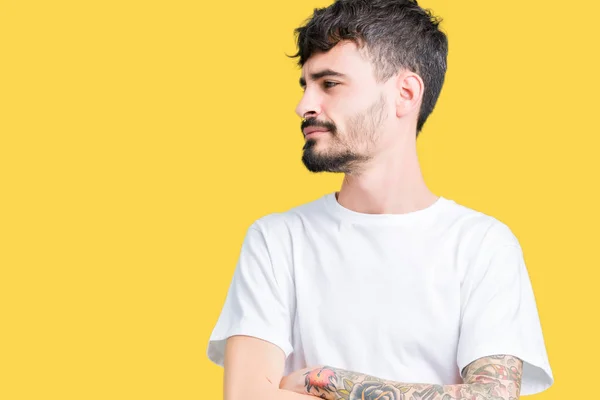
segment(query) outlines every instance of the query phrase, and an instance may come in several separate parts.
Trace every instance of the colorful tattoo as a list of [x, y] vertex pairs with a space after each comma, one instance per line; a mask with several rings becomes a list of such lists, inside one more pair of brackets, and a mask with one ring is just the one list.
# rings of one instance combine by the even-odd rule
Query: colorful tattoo
[[516, 357], [501, 355], [495, 355], [478, 359], [467, 366], [463, 371], [464, 383], [453, 385], [411, 384], [387, 381], [368, 375], [343, 370], [328, 366], [312, 369], [305, 373], [305, 389], [308, 394], [330, 400], [515, 400], [519, 398], [522, 372], [522, 361]]
[[324, 367], [324, 368], [312, 370], [305, 374], [305, 384], [307, 392], [309, 393], [313, 387], [320, 391], [331, 392], [335, 390], [335, 372], [331, 369]]

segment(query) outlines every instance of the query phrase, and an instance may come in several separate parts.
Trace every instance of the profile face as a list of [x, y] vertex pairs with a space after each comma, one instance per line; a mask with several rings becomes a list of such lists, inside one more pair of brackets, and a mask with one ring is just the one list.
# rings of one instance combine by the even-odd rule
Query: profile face
[[301, 128], [304, 140], [302, 161], [310, 172], [337, 172], [350, 173], [372, 157], [389, 113], [387, 102], [380, 85], [376, 83], [372, 65], [359, 50], [354, 42], [343, 41], [326, 53], [317, 53], [311, 56], [303, 66], [300, 83], [305, 92], [296, 108], [296, 113], [303, 118]]

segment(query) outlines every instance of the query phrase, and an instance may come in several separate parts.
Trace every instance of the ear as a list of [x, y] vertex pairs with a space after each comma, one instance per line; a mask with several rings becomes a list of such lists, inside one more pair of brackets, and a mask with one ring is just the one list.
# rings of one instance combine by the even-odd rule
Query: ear
[[414, 113], [418, 114], [421, 104], [424, 88], [423, 82], [420, 76], [413, 72], [407, 70], [403, 70], [398, 74], [396, 82], [397, 95], [396, 98], [396, 117], [402, 117]]

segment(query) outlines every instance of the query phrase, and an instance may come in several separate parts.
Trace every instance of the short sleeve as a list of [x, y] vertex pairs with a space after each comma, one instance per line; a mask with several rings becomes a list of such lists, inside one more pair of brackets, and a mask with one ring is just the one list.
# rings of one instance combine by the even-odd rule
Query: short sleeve
[[207, 350], [207, 355], [210, 360], [218, 365], [223, 366], [225, 345], [227, 338], [236, 335], [252, 336], [269, 342], [281, 348], [287, 357], [292, 353], [291, 336], [291, 324], [289, 300], [289, 293], [284, 293], [286, 285], [281, 284], [272, 264], [265, 237], [259, 227], [255, 222], [247, 231], [242, 246], [241, 251], [223, 307], [210, 337]]
[[541, 392], [550, 387], [554, 381], [546, 350], [536, 303], [531, 283], [524, 261], [522, 250], [516, 238], [512, 235], [512, 240], [506, 242], [500, 241], [501, 245], [481, 247], [483, 251], [465, 277], [461, 289], [461, 306], [462, 314], [457, 355], [457, 363], [462, 376], [463, 369], [471, 362], [482, 357], [499, 354], [511, 355], [523, 359], [523, 369], [521, 389], [521, 395], [529, 395]]

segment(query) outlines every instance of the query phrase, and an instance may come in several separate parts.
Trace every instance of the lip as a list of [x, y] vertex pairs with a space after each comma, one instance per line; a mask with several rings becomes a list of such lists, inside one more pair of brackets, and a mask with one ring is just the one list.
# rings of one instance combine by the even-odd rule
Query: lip
[[316, 127], [307, 127], [309, 128], [305, 128], [303, 132], [304, 132], [305, 137], [309, 136], [309, 135], [317, 133], [321, 133], [328, 132], [329, 130], [324, 128]]

